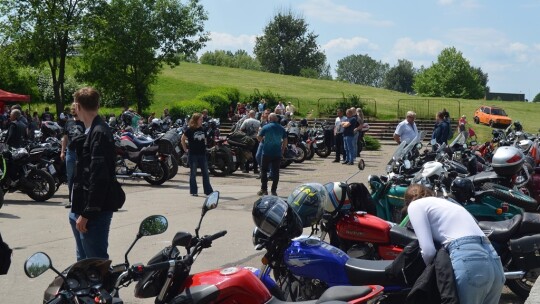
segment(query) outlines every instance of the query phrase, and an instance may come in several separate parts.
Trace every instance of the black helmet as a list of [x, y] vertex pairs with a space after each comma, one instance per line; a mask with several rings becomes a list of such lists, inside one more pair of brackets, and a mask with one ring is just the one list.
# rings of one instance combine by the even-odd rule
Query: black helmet
[[121, 120], [124, 124], [129, 126], [130, 125], [132, 124], [132, 121], [134, 117], [134, 114], [130, 111], [124, 111], [121, 116]]
[[470, 198], [474, 196], [474, 187], [473, 182], [469, 179], [457, 177], [452, 183], [450, 189], [456, 200], [461, 203], [467, 202]]
[[301, 234], [303, 229], [301, 220], [298, 216], [289, 206], [284, 200], [276, 196], [270, 196], [266, 195], [255, 201], [252, 212], [253, 221], [260, 232], [269, 237], [272, 237], [280, 229], [280, 235], [291, 239]]
[[305, 118], [303, 118], [300, 122], [300, 126], [307, 127], [308, 125], [307, 119]]

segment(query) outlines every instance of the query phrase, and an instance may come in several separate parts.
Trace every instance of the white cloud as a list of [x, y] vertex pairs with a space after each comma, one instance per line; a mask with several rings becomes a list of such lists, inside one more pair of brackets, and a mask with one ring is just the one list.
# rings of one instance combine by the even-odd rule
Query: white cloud
[[404, 37], [406, 38], [401, 38], [396, 41], [392, 50], [392, 54], [396, 59], [400, 59], [404, 58], [412, 60], [417, 59], [428, 56], [433, 58], [439, 54], [441, 50], [445, 47], [444, 43], [438, 40], [430, 39], [425, 40], [421, 41], [415, 41], [408, 37]]
[[373, 50], [378, 49], [377, 45], [371, 42], [366, 38], [357, 36], [357, 37], [348, 38], [344, 38], [340, 37], [340, 38], [333, 39], [322, 45], [322, 49], [324, 49], [326, 53], [333, 52], [344, 52], [353, 51], [358, 48], [364, 46], [369, 49]]
[[393, 22], [386, 20], [380, 20], [372, 15], [371, 13], [352, 9], [344, 5], [338, 5], [329, 0], [307, 0], [307, 1], [297, 6], [306, 16], [320, 20], [327, 23], [350, 24], [366, 24], [379, 27], [388, 27], [393, 25]]
[[205, 50], [228, 50], [235, 51], [241, 49], [246, 51], [251, 54], [253, 50], [255, 43], [256, 35], [246, 35], [244, 34], [236, 36], [228, 33], [216, 32], [210, 32], [210, 41], [206, 45]]

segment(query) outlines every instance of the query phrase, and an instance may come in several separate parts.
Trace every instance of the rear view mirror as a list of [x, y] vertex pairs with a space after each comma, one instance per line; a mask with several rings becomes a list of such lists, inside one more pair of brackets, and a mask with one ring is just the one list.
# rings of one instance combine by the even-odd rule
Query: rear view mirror
[[42, 252], [35, 253], [27, 259], [24, 265], [24, 269], [26, 274], [29, 278], [34, 278], [39, 276], [48, 270], [53, 265], [48, 255]]
[[215, 191], [211, 193], [206, 199], [203, 206], [203, 212], [214, 209], [218, 206], [219, 196], [219, 192], [217, 191]]
[[168, 223], [167, 219], [163, 216], [159, 215], [154, 215], [148, 217], [140, 223], [139, 234], [141, 236], [148, 236], [160, 234], [166, 231], [168, 227]]

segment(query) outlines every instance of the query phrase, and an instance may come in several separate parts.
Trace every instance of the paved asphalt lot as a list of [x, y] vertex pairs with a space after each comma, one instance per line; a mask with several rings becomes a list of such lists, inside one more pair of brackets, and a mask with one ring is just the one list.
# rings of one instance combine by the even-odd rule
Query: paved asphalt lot
[[[37, 203], [20, 193], [10, 193], [5, 195], [6, 201], [0, 212], [0, 230], [4, 239], [14, 250], [11, 268], [8, 275], [0, 277], [0, 298], [9, 303], [41, 303], [44, 290], [56, 275], [50, 271], [35, 279], [28, 279], [22, 270], [25, 259], [35, 252], [40, 251], [46, 252], [51, 258], [55, 267], [61, 271], [75, 261], [75, 245], [67, 219], [68, 210], [63, 206], [67, 201], [67, 189], [64, 184], [48, 202]], [[127, 197], [124, 209], [114, 214], [109, 241], [109, 254], [114, 263], [121, 262], [128, 247], [135, 237], [140, 221], [149, 215], [158, 214], [166, 216], [169, 221], [169, 228], [164, 234], [142, 238], [129, 255], [130, 263], [141, 262], [146, 263], [154, 254], [169, 244], [176, 232], [181, 231], [193, 232], [199, 218], [204, 196], [194, 197], [189, 196], [188, 169], [180, 168], [179, 174], [172, 180], [161, 186], [151, 186], [144, 181], [127, 180], [123, 182]], [[251, 234], [254, 227], [251, 216], [251, 206], [257, 198], [256, 193], [260, 187], [260, 182], [252, 173], [247, 174], [236, 172], [233, 176], [219, 178], [211, 177], [211, 185], [221, 196], [218, 208], [207, 213], [201, 229], [201, 234], [210, 234], [224, 229], [229, 232], [226, 236], [215, 241], [213, 247], [205, 250], [195, 263], [192, 272], [196, 272], [226, 266], [241, 265], [259, 267], [262, 253], [254, 250], [251, 241]], [[315, 156], [313, 160], [298, 164], [293, 164], [288, 168], [281, 171], [281, 179], [278, 189], [278, 195], [286, 197], [294, 187], [304, 182], [318, 182], [343, 181], [356, 172], [358, 167], [332, 163], [333, 155], [325, 160]], [[369, 174], [383, 174], [386, 163], [395, 149], [396, 145], [384, 145], [381, 151], [370, 151], [362, 153], [367, 167], [350, 181], [366, 182]], [[133, 285], [122, 290], [121, 294], [125, 303], [153, 303], [153, 299], [137, 299], [133, 297]], [[522, 303], [509, 290], [505, 289], [501, 303]], [[198, 182], [202, 193], [202, 181], [198, 176]]]

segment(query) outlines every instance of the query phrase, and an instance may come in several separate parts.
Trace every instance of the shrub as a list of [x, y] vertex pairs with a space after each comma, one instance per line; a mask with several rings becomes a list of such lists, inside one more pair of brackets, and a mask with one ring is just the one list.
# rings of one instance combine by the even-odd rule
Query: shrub
[[179, 118], [184, 119], [187, 115], [191, 115], [196, 112], [200, 112], [204, 109], [208, 109], [209, 115], [213, 115], [213, 109], [210, 103], [200, 100], [191, 100], [179, 102], [170, 108], [169, 112], [173, 121]]
[[[216, 118], [217, 117], [224, 119], [227, 117], [227, 113], [230, 105], [235, 105], [239, 101], [240, 95], [239, 91], [234, 88], [225, 88], [216, 88], [206, 92], [199, 94], [196, 99], [208, 102], [211, 106], [212, 112], [216, 114]], [[207, 109], [210, 111], [210, 108]]]
[[368, 135], [365, 135], [364, 137], [365, 145], [365, 149], [368, 150], [373, 151], [378, 150], [382, 147], [381, 146], [380, 142], [376, 139]]

